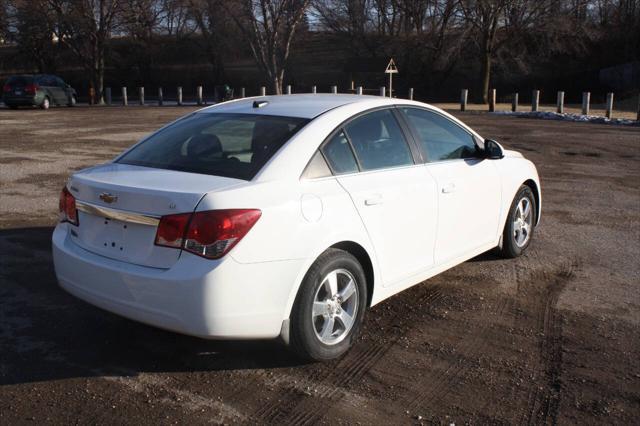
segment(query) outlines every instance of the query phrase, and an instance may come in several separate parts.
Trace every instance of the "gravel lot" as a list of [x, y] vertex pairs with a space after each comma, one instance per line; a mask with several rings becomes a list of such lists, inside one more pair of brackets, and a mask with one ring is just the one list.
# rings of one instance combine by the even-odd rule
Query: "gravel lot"
[[70, 172], [109, 159], [147, 133], [191, 108], [88, 108], [0, 111], [0, 424], [37, 423], [193, 424], [210, 423], [362, 423], [367, 424], [462, 423], [638, 423], [640, 406], [640, 128], [525, 119], [470, 112], [459, 116], [482, 134], [522, 152], [537, 164], [543, 184], [543, 219], [528, 254], [510, 262], [486, 254], [435, 277], [371, 309], [359, 342], [345, 358], [326, 364], [302, 364], [274, 342], [211, 342], [173, 334], [125, 320], [78, 301], [57, 287], [51, 260], [50, 236], [56, 220], [58, 193]]

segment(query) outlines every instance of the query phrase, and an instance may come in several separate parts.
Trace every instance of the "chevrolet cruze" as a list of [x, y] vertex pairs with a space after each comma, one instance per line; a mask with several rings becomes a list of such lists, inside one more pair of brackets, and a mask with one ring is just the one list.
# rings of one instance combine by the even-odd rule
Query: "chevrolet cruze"
[[314, 360], [330, 360], [346, 352], [360, 329], [366, 309], [407, 288], [495, 247], [507, 258], [519, 256], [530, 244], [541, 213], [540, 185], [535, 166], [517, 152], [505, 150], [495, 141], [483, 138], [454, 117], [425, 103], [379, 97], [317, 94], [250, 98], [227, 102], [192, 113], [160, 129], [109, 162], [77, 172], [68, 181], [60, 196], [60, 221], [53, 234], [53, 255], [58, 282], [64, 289], [83, 300], [124, 317], [180, 333], [215, 339], [256, 339], [280, 337], [303, 357]]

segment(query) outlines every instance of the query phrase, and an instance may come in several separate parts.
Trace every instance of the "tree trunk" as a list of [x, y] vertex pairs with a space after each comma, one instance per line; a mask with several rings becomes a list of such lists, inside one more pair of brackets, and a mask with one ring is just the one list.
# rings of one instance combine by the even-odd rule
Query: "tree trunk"
[[482, 76], [482, 85], [481, 89], [482, 97], [482, 101], [485, 105], [488, 101], [488, 97], [490, 82], [491, 71], [492, 59], [490, 50], [486, 50], [483, 52], [481, 78]]
[[283, 93], [282, 89], [283, 79], [281, 75], [283, 72], [275, 72], [271, 80], [271, 86], [272, 92], [276, 95], [280, 95]]
[[105, 104], [104, 97], [104, 77], [105, 69], [104, 52], [100, 52], [100, 57], [98, 61], [96, 88], [97, 102], [100, 106]]

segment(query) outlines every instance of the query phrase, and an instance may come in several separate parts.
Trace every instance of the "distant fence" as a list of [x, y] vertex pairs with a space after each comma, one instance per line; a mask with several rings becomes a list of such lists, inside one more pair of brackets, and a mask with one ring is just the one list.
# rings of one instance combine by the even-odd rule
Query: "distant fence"
[[[201, 106], [226, 100], [246, 97], [245, 87], [241, 87], [236, 90], [231, 89], [228, 97], [216, 90], [213, 101], [209, 102], [204, 97], [203, 86], [196, 86], [195, 100], [189, 103]], [[171, 104], [180, 106], [186, 104], [183, 95], [183, 87], [176, 87], [175, 97], [171, 99], [166, 98], [162, 87], [158, 87], [157, 96], [152, 103], [161, 106]], [[371, 95], [398, 97], [397, 91], [388, 94], [385, 86], [375, 89], [368, 89], [361, 86], [356, 87], [352, 84], [351, 88], [344, 93], [362, 95], [366, 94]], [[126, 87], [120, 88], [120, 96], [118, 102], [113, 96], [112, 88], [106, 87], [104, 93], [104, 100], [107, 105], [119, 104], [125, 106], [129, 106], [129, 95]], [[590, 114], [591, 96], [590, 92], [582, 92], [581, 114], [586, 116]], [[611, 120], [614, 111], [613, 107], [614, 93], [608, 93], [606, 97], [605, 110], [605, 117]], [[540, 90], [533, 90], [531, 98], [530, 111], [537, 112], [540, 108]], [[556, 112], [561, 114], [565, 112], [565, 91], [557, 91]], [[497, 96], [496, 89], [491, 89], [489, 95], [487, 110], [493, 113], [496, 109], [496, 102]], [[466, 111], [468, 107], [469, 89], [462, 89], [460, 99], [460, 111]], [[511, 93], [511, 112], [516, 112], [522, 107], [519, 103], [519, 92]], [[137, 87], [137, 105], [151, 105], [145, 100], [145, 87]], [[414, 100], [414, 88], [409, 88], [405, 99]], [[284, 89], [284, 94], [289, 95], [294, 93], [292, 86], [287, 84]], [[329, 86], [328, 93], [339, 94], [338, 86]], [[267, 91], [265, 86], [261, 86], [258, 92], [260, 96], [266, 96]], [[311, 86], [309, 92], [296, 92], [299, 93], [319, 93], [317, 86]], [[636, 120], [640, 122], [640, 97], [639, 95]], [[90, 93], [90, 104], [94, 104], [95, 93]]]

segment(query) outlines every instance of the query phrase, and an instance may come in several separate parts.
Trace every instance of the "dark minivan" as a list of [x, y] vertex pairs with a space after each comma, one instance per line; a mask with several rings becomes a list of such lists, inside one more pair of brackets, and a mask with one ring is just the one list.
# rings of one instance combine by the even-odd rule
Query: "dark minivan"
[[20, 106], [37, 106], [43, 109], [47, 109], [52, 105], [61, 105], [74, 106], [76, 102], [76, 91], [59, 77], [52, 75], [40, 74], [42, 75], [23, 75], [11, 76], [6, 82], [3, 87], [3, 101], [9, 108], [14, 109]]

